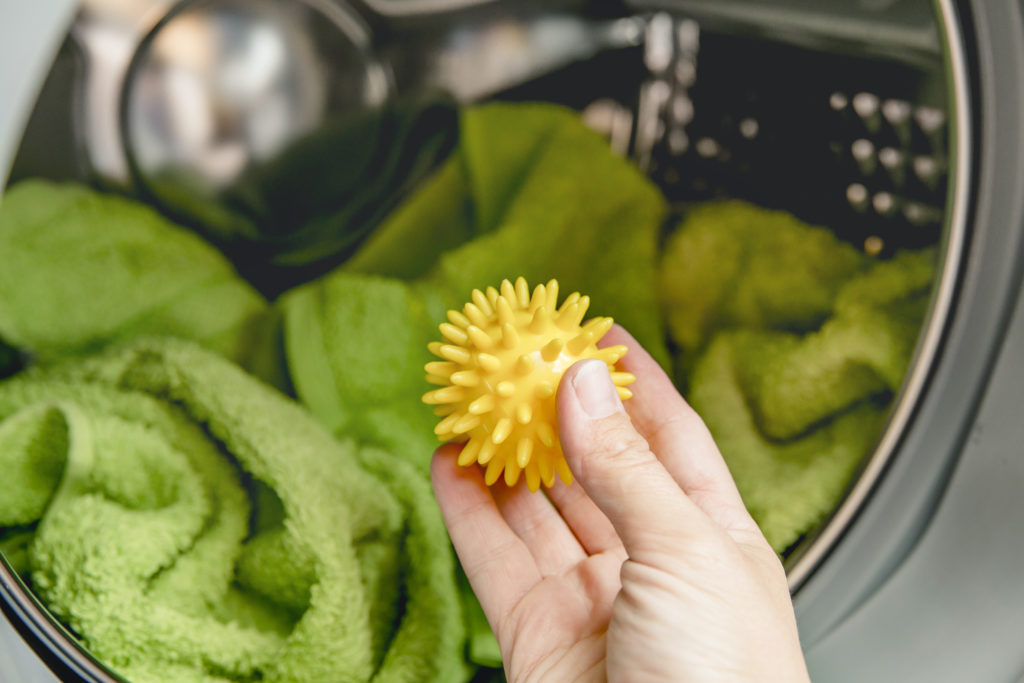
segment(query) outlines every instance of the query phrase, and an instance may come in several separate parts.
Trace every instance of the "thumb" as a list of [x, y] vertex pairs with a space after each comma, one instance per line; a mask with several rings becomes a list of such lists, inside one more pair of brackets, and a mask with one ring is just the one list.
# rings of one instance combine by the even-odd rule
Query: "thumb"
[[686, 495], [650, 449], [648, 443], [629, 420], [604, 361], [590, 359], [577, 362], [564, 375], [558, 390], [559, 431], [563, 450], [570, 468], [586, 492], [613, 524], [630, 556], [636, 559], [649, 552], [660, 554], [678, 547], [680, 540], [709, 531], [710, 521]]

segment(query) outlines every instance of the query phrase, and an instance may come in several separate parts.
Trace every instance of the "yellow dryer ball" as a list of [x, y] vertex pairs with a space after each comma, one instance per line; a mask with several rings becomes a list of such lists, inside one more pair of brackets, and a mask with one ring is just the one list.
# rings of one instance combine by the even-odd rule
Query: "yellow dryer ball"
[[442, 441], [465, 442], [457, 464], [468, 467], [476, 462], [485, 467], [485, 482], [492, 486], [504, 472], [504, 483], [513, 487], [523, 473], [530, 491], [537, 491], [541, 482], [549, 488], [554, 485], [556, 474], [568, 485], [573, 477], [564, 457], [558, 436], [555, 394], [562, 375], [574, 362], [591, 357], [606, 362], [623, 401], [633, 396], [627, 386], [636, 379], [629, 373], [615, 371], [614, 365], [628, 351], [624, 345], [598, 349], [596, 344], [613, 325], [612, 317], [598, 317], [581, 326], [590, 298], [573, 292], [558, 308], [558, 283], [554, 280], [531, 291], [521, 276], [514, 284], [505, 279], [499, 289], [473, 290], [472, 300], [460, 310], [448, 310], [448, 321], [438, 326], [445, 342], [431, 342], [430, 351], [444, 360], [427, 363], [427, 381], [442, 386], [422, 396], [425, 403], [437, 406], [434, 413], [443, 418], [434, 430]]

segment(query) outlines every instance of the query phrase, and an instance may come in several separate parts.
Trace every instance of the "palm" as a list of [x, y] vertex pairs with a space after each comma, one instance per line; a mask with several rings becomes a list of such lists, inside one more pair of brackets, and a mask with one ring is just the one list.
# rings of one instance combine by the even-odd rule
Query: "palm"
[[511, 629], [508, 638], [510, 642], [507, 665], [514, 678], [528, 680], [571, 680], [581, 671], [590, 672], [596, 680], [603, 678], [606, 652], [606, 634], [611, 616], [613, 602], [619, 589], [618, 573], [623, 557], [617, 551], [606, 551], [588, 557], [562, 573], [544, 577], [513, 607], [503, 628]]
[[[468, 575], [486, 574], [497, 578], [479, 596], [486, 613], [503, 616], [491, 622], [502, 646], [503, 659], [512, 680], [572, 680], [578, 676], [571, 672], [592, 671], [595, 679], [604, 677], [605, 635], [610, 620], [613, 602], [620, 589], [619, 571], [627, 555], [612, 525], [577, 484], [552, 488], [550, 498], [519, 487], [511, 489], [499, 484], [488, 490], [476, 468], [454, 470], [445, 468], [445, 476], [458, 478], [459, 497], [453, 499], [462, 511], [452, 516], [459, 537], [475, 539], [473, 547], [492, 547], [495, 551], [462, 560]], [[507, 533], [497, 539], [494, 518], [485, 512], [496, 507], [507, 524]]]

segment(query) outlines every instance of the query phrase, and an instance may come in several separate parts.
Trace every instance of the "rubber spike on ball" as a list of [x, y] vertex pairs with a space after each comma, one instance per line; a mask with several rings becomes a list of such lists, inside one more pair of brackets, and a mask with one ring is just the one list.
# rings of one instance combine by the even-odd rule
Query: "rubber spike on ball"
[[531, 289], [521, 276], [513, 283], [505, 279], [500, 286], [474, 290], [464, 309], [448, 311], [447, 320], [439, 325], [442, 341], [430, 343], [428, 349], [441, 360], [426, 364], [427, 380], [440, 387], [422, 396], [442, 419], [434, 429], [440, 440], [466, 443], [456, 462], [461, 466], [484, 466], [487, 485], [503, 480], [509, 486], [515, 485], [523, 474], [530, 491], [553, 486], [557, 477], [569, 484], [573, 479], [557, 437], [556, 389], [565, 371], [579, 359], [595, 358], [605, 362], [623, 400], [633, 395], [626, 387], [636, 379], [615, 367], [626, 351], [622, 346], [599, 349], [596, 345], [612, 325], [612, 318], [599, 317], [583, 322], [590, 299], [574, 291], [558, 306], [558, 283], [554, 280]]

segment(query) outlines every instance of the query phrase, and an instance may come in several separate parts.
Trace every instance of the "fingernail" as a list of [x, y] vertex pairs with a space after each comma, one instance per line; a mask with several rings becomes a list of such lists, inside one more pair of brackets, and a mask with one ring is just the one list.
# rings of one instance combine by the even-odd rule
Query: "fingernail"
[[593, 419], [603, 418], [623, 410], [622, 404], [605, 363], [597, 360], [585, 361], [572, 380], [573, 389], [584, 411]]

